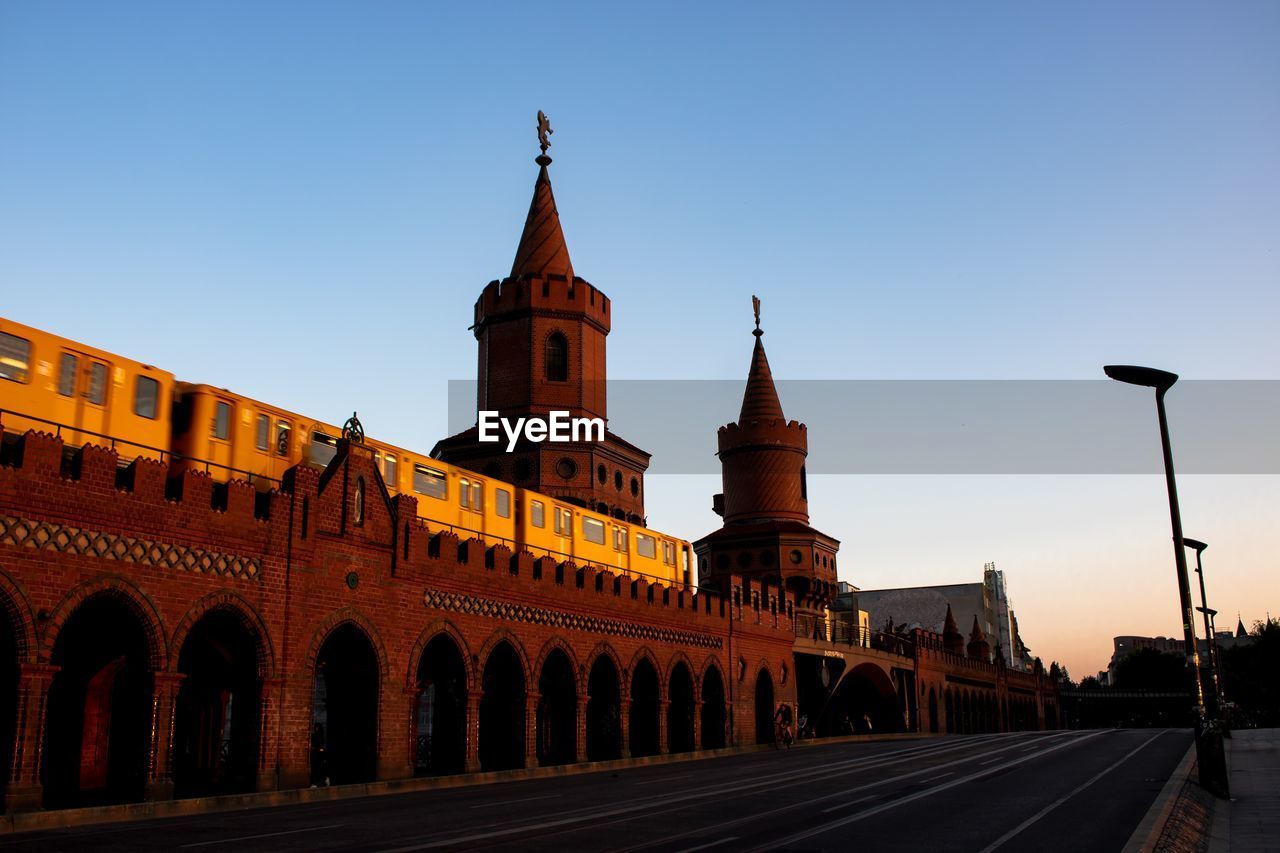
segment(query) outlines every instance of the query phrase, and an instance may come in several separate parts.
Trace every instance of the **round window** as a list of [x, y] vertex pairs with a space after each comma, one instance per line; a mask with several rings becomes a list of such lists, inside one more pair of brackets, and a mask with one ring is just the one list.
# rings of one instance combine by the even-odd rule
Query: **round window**
[[566, 480], [572, 480], [577, 472], [577, 465], [571, 458], [565, 457], [557, 461], [556, 466], [557, 475]]
[[639, 492], [639, 483], [638, 478], [633, 477], [631, 480], [630, 485], [631, 494], [634, 496], [638, 496]]
[[597, 478], [599, 483], [603, 484], [607, 482], [607, 470], [605, 465], [601, 464], [597, 468]]
[[798, 565], [803, 561], [803, 555], [801, 551], [797, 549], [793, 549], [790, 553], [789, 557], [791, 562]]
[[615, 471], [614, 480], [614, 484], [616, 489], [620, 491], [623, 487], [623, 482], [624, 482], [622, 473], [619, 471]]

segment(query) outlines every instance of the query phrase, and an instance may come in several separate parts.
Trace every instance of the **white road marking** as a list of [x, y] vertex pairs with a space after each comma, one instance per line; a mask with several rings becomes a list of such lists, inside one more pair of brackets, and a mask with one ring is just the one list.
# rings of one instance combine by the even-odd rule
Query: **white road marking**
[[269, 833], [193, 843], [181, 845], [182, 848], [191, 848], [209, 846], [288, 835], [340, 828], [343, 824], [312, 827], [294, 830]]
[[979, 766], [983, 766], [994, 763], [1001, 760], [1000, 756], [979, 763]]
[[[600, 826], [602, 819], [635, 813], [671, 804], [679, 804], [678, 808], [692, 807], [696, 801], [729, 793], [737, 794], [752, 789], [807, 784], [854, 772], [898, 763], [923, 753], [934, 755], [972, 747], [985, 741], [1006, 738], [1000, 734], [988, 737], [969, 738], [957, 743], [942, 742], [825, 764], [771, 776], [753, 783], [730, 782], [692, 791], [686, 791], [638, 800], [603, 811], [597, 806], [563, 813], [556, 817], [533, 823], [514, 823], [508, 826], [441, 839], [407, 841], [401, 846], [385, 849], [381, 853], [399, 853], [444, 847], [455, 848], [487, 839], [581, 824], [589, 820]], [[811, 803], [843, 795], [872, 786], [866, 785], [847, 791], [839, 791], [808, 801]], [[664, 843], [686, 835], [699, 834], [716, 829], [718, 825], [662, 839]], [[929, 768], [900, 776], [895, 779], [919, 775], [935, 768]], [[1063, 733], [1037, 739], [1044, 740], [1068, 736]], [[996, 750], [1001, 752], [1016, 748], [1021, 744], [1015, 744]], [[904, 760], [892, 761], [893, 756], [905, 756]], [[880, 785], [889, 779], [871, 784]], [[725, 822], [731, 825], [742, 820]], [[953, 763], [963, 763], [967, 758]], [[762, 815], [752, 815], [748, 820]]]
[[1012, 829], [979, 853], [990, 853], [1038, 821], [1072, 797], [1091, 786], [1103, 777], [1127, 761], [1157, 738], [1167, 732], [1161, 731], [1145, 741], [1120, 759]]
[[877, 798], [879, 794], [874, 794], [829, 807], [821, 811], [827, 813], [844, 809], [856, 804], [868, 801]]
[[514, 799], [492, 802], [488, 802], [470, 806], [471, 809], [475, 809], [495, 807], [518, 803], [554, 798], [558, 798], [562, 795], [556, 794], [552, 794]]
[[796, 845], [800, 841], [840, 828], [888, 810], [932, 795], [989, 775], [1000, 769], [1010, 768], [1042, 756], [1110, 732], [1106, 730], [1074, 737], [1042, 750], [1012, 760], [997, 768], [979, 771], [943, 784], [858, 812], [852, 815], [817, 826], [781, 839], [771, 841], [768, 845], [753, 849], [760, 850], [772, 850]]
[[731, 836], [709, 843], [693, 847], [685, 848], [677, 853], [690, 853], [715, 847], [737, 840], [737, 836]]
[[944, 778], [948, 776], [954, 775], [954, 771], [949, 772], [945, 773], [929, 778], [929, 779], [922, 780], [921, 784], [927, 784], [934, 781]]

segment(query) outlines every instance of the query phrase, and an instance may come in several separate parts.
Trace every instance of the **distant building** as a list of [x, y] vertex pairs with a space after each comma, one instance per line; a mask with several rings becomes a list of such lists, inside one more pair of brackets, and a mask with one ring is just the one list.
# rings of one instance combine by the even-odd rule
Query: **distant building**
[[981, 630], [991, 642], [993, 654], [997, 648], [1010, 668], [1029, 671], [1033, 668], [1034, 657], [1021, 638], [1003, 572], [996, 569], [994, 562], [984, 565], [984, 577], [981, 582], [872, 590], [859, 590], [851, 587], [843, 592], [852, 597], [852, 607], [867, 611], [872, 630], [882, 630], [891, 622], [897, 628], [919, 627], [941, 634], [949, 605], [959, 626], [968, 626], [976, 619]]
[[[1106, 670], [1100, 671], [1097, 676], [1100, 683], [1109, 686], [1115, 684], [1115, 673], [1118, 662], [1128, 655], [1143, 649], [1153, 649], [1160, 652], [1182, 656], [1184, 652], [1184, 640], [1179, 637], [1122, 635], [1113, 637], [1113, 654]], [[1237, 629], [1234, 633], [1229, 630], [1216, 630], [1215, 638], [1219, 651], [1252, 643], [1253, 639], [1245, 630], [1242, 621], [1238, 621]], [[1208, 655], [1208, 645], [1205, 638], [1197, 637], [1198, 655], [1203, 656]]]

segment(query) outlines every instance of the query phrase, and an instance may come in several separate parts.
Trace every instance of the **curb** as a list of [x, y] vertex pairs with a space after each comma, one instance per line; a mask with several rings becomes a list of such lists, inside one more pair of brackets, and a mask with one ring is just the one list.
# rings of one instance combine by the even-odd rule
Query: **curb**
[[[766, 751], [774, 748], [772, 744], [753, 744], [719, 749], [543, 767], [431, 777], [409, 778], [321, 788], [305, 788], [175, 800], [150, 801], [115, 805], [28, 812], [0, 815], [0, 836], [42, 830], [175, 817], [407, 793], [593, 773], [647, 766], [679, 763]], [[938, 734], [899, 733], [890, 735], [858, 735], [796, 741], [796, 748], [860, 742], [932, 739]]]
[[1123, 848], [1121, 853], [1152, 853], [1163, 831], [1184, 784], [1188, 782], [1194, 762], [1196, 746], [1194, 740], [1186, 753]]

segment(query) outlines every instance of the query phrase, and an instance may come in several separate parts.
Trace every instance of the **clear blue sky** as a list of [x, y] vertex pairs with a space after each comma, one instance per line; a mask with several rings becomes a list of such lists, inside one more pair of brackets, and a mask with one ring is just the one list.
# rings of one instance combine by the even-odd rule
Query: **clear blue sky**
[[[0, 313], [333, 421], [358, 407], [371, 434], [424, 450], [443, 433], [445, 381], [475, 374], [470, 309], [483, 283], [507, 273], [532, 190], [535, 110], [553, 118], [554, 184], [576, 270], [614, 298], [610, 375], [631, 378], [738, 378], [747, 368], [750, 293], [762, 295], [774, 373], [789, 378], [1094, 378], [1103, 362], [1153, 363], [1195, 378], [1279, 378], [1280, 262], [1280, 5], [1274, 2], [681, 4], [171, 3], [2, 2], [0, 13]], [[1037, 653], [1067, 659], [1077, 674], [1103, 665], [1111, 634], [1174, 631], [1177, 605], [1166, 594], [1141, 619], [1125, 599], [1091, 626], [1088, 655], [1054, 649], [1077, 642], [1081, 620], [1062, 616], [1053, 596], [1063, 573], [1094, 565], [1101, 585], [1122, 576], [1166, 579], [1168, 531], [1155, 478], [919, 478], [830, 477], [815, 486], [815, 523], [846, 541], [845, 578], [866, 586], [974, 579], [987, 559], [1006, 568], [1025, 632]], [[1234, 593], [1223, 564], [1223, 611], [1276, 606], [1277, 534], [1278, 478], [1246, 476], [1185, 487], [1188, 510], [1219, 521], [1217, 555], [1246, 571]], [[650, 518], [692, 538], [709, 530], [715, 478], [662, 477], [649, 484]], [[1089, 537], [1062, 537], [1061, 519], [1084, 506]], [[1137, 531], [1116, 496], [1133, 492], [1147, 522]], [[1215, 541], [1189, 518], [1188, 533]]]

